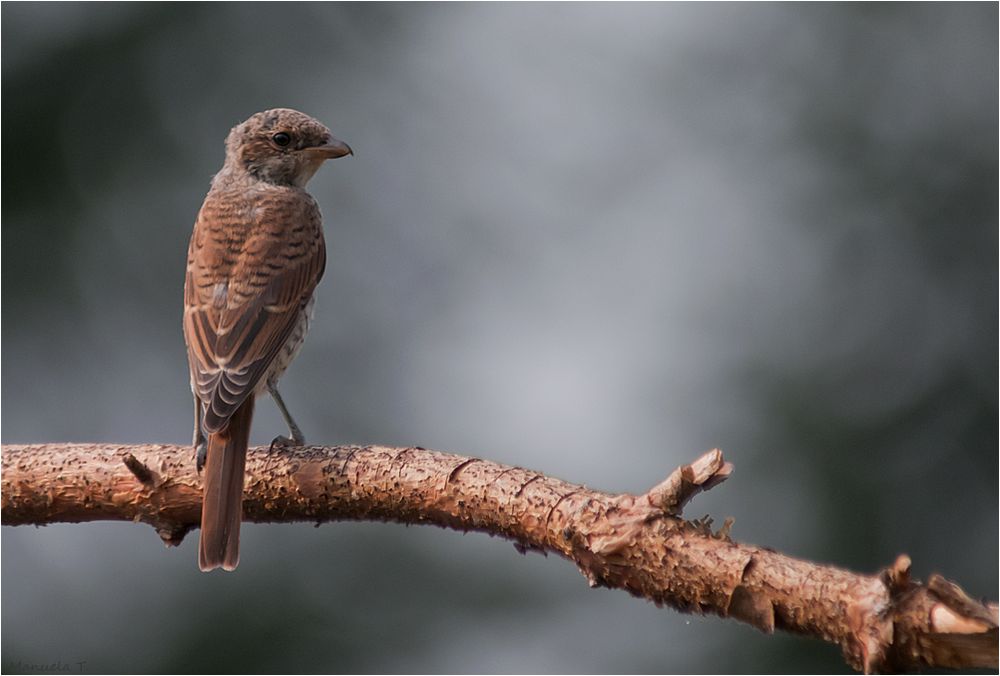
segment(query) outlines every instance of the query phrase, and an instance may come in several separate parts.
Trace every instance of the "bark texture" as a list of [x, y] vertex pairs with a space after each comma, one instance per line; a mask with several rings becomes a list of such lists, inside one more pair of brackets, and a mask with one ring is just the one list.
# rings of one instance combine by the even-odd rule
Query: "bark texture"
[[[674, 471], [666, 480], [641, 495], [605, 493], [516, 467], [418, 448], [314, 446], [270, 452], [265, 448], [251, 449], [248, 458], [243, 519], [256, 522], [383, 520], [482, 531], [511, 539], [519, 549], [554, 552], [574, 561], [591, 586], [613, 587], [684, 612], [708, 613], [739, 619], [769, 633], [777, 629], [811, 635], [839, 645], [849, 665], [865, 672], [911, 671], [923, 668], [998, 668], [998, 607], [969, 598], [958, 586], [935, 574], [924, 584], [909, 578], [910, 559], [902, 554], [889, 568], [869, 576], [797, 559], [760, 547], [731, 541], [728, 522], [713, 533], [710, 521], [685, 521], [679, 515], [688, 499], [728, 478], [732, 468], [717, 449]], [[3, 447], [2, 524], [16, 525], [103, 520], [143, 521], [153, 526], [167, 544], [177, 544], [200, 521], [201, 485], [190, 447], [168, 445], [47, 444]]]

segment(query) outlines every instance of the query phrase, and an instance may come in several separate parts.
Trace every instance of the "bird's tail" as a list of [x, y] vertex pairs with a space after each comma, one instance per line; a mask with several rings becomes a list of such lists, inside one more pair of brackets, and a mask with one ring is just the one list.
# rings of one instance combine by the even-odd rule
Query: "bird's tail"
[[224, 570], [231, 571], [237, 567], [239, 560], [239, 535], [242, 512], [242, 502], [245, 464], [255, 397], [249, 396], [243, 404], [234, 412], [225, 429], [208, 435], [207, 461], [205, 466], [203, 503], [199, 552], [199, 566], [202, 571], [210, 571], [221, 566]]

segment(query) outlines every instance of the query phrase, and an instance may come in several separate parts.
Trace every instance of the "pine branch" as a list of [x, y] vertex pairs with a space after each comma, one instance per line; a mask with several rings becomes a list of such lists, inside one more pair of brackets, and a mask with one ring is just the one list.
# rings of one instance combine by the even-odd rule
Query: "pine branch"
[[[742, 620], [770, 634], [777, 629], [814, 636], [839, 645], [849, 665], [865, 672], [910, 671], [923, 668], [998, 668], [998, 606], [969, 598], [958, 586], [935, 574], [924, 584], [909, 578], [910, 559], [902, 554], [891, 567], [871, 576], [791, 558], [766, 548], [734, 542], [728, 535], [730, 521], [713, 533], [710, 520], [686, 521], [679, 517], [687, 500], [727, 479], [733, 468], [717, 449], [682, 467], [644, 495], [608, 494], [517, 467], [417, 448], [315, 446], [270, 453], [261, 447], [249, 450], [243, 519], [256, 522], [375, 520], [431, 524], [463, 530], [477, 530], [508, 538], [522, 551], [554, 552], [574, 561], [592, 586], [613, 587], [684, 612], [709, 613]], [[176, 545], [200, 522], [201, 484], [190, 447], [167, 445], [46, 444], [2, 447], [2, 524], [15, 525], [112, 520], [142, 521], [153, 526], [168, 545]]]

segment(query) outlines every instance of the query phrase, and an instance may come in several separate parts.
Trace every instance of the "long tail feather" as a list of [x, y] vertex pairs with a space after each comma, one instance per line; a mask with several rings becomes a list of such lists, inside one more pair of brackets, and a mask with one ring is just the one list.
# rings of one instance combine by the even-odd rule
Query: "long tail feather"
[[237, 567], [239, 560], [239, 534], [242, 515], [242, 503], [245, 465], [255, 398], [251, 395], [233, 414], [224, 430], [208, 435], [208, 448], [204, 479], [204, 491], [199, 552], [199, 566], [202, 571], [209, 571], [219, 567], [230, 572]]

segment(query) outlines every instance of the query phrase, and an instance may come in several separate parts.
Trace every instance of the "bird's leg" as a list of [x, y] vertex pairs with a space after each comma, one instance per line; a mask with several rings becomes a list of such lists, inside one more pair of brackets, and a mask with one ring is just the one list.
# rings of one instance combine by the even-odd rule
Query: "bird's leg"
[[203, 468], [207, 458], [207, 444], [201, 427], [202, 407], [200, 397], [194, 395], [194, 421], [193, 440], [192, 444], [196, 454], [196, 468], [199, 473]]
[[276, 446], [301, 446], [305, 445], [305, 439], [300, 429], [291, 416], [278, 391], [275, 382], [269, 379], [267, 382], [267, 388], [272, 398], [278, 407], [288, 427], [289, 431], [290, 437], [278, 436], [272, 441], [269, 451]]

